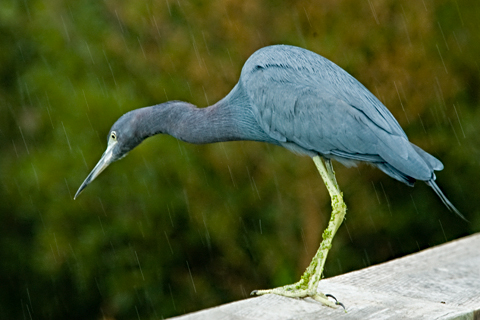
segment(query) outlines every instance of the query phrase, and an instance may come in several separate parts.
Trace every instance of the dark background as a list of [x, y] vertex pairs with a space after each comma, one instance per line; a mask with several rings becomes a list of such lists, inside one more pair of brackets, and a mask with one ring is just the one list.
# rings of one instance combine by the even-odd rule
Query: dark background
[[398, 257], [480, 231], [478, 186], [479, 178], [480, 1], [411, 1], [377, 0], [283, 1], [233, 0], [191, 1], [174, 0], [130, 1], [2, 0], [0, 8], [0, 319], [160, 319], [248, 297], [249, 291], [296, 282], [316, 250], [330, 214], [329, 197], [312, 161], [275, 146], [252, 142], [232, 142], [200, 146], [187, 144], [166, 136], [151, 137], [123, 160], [111, 166], [74, 202], [73, 194], [105, 150], [108, 130], [118, 117], [129, 110], [170, 100], [184, 100], [203, 107], [222, 99], [237, 82], [243, 62], [256, 50], [266, 45], [283, 43], [301, 46], [328, 57], [366, 85], [393, 113], [414, 143], [441, 159], [446, 168], [437, 174], [439, 186], [471, 223], [466, 223], [446, 209], [431, 189], [422, 182], [411, 189], [365, 164], [353, 169], [334, 164], [349, 209], [326, 263], [326, 278]]

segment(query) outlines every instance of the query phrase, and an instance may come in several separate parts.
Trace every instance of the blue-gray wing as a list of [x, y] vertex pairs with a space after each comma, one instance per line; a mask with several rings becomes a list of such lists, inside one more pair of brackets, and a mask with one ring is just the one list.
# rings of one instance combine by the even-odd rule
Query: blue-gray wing
[[317, 153], [345, 162], [352, 161], [367, 161], [377, 166], [391, 176], [404, 182], [411, 184], [413, 179], [424, 180], [432, 180], [433, 170], [439, 170], [443, 167], [440, 161], [409, 142], [405, 134], [394, 117], [365, 87], [339, 67], [322, 57], [302, 49], [275, 45], [266, 52], [257, 52], [248, 60], [243, 69], [240, 84], [248, 97], [256, 120], [262, 129], [271, 137], [287, 148], [309, 154]]
[[266, 86], [274, 82], [297, 85], [301, 87], [311, 86], [322, 90], [321, 94], [327, 94], [355, 107], [387, 132], [401, 136], [406, 136], [403, 130], [388, 109], [367, 89], [363, 85], [344, 70], [329, 60], [313, 52], [297, 47], [282, 45], [276, 45], [260, 49], [251, 56], [244, 65], [241, 78], [245, 88], [249, 91], [260, 85]]

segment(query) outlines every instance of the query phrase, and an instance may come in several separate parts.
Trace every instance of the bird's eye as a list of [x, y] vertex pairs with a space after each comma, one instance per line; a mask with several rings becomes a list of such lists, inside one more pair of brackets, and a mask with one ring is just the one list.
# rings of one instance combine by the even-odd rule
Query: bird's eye
[[117, 137], [116, 132], [114, 131], [112, 131], [110, 135], [110, 138], [115, 141], [116, 141]]

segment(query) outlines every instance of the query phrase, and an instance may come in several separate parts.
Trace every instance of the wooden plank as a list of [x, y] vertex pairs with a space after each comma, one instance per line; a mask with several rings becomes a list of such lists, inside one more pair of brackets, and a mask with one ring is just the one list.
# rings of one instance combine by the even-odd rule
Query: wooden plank
[[269, 319], [283, 320], [292, 319], [450, 319], [480, 320], [480, 233], [460, 239], [398, 259], [350, 273], [322, 280], [320, 284], [322, 292], [332, 294], [346, 306], [347, 314], [341, 309], [328, 308], [311, 299], [295, 299], [272, 295], [251, 298], [173, 318], [177, 320], [191, 320], [195, 319], [224, 320]]

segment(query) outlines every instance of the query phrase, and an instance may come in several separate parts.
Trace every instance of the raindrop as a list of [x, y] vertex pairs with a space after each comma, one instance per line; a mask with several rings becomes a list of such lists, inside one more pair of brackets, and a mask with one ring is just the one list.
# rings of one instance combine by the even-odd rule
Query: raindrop
[[174, 309], [177, 310], [176, 307], [174, 300], [173, 294], [170, 284], [168, 285], [169, 287], [169, 289], [172, 302]]
[[[64, 180], [66, 184], [67, 190], [69, 194], [70, 198], [71, 198], [73, 197], [69, 187], [68, 184], [67, 180], [65, 177]], [[32, 165], [33, 167], [33, 164]]]
[[57, 239], [56, 237], [56, 233], [53, 233], [55, 243], [57, 251], [57, 254], [60, 258], [60, 252]]
[[95, 62], [93, 58], [93, 56], [91, 52], [90, 48], [87, 42], [85, 40], [85, 44], [89, 53], [90, 59], [91, 57], [92, 64], [95, 64]]
[[455, 1], [455, 2], [457, 9], [458, 14], [461, 21], [462, 26], [464, 26], [464, 22], [459, 8], [458, 1]]
[[40, 220], [42, 224], [44, 230], [46, 231], [47, 229], [42, 213], [38, 210], [37, 211], [39, 215], [40, 219]]
[[124, 31], [122, 22], [121, 21], [118, 14], [117, 10], [115, 10], [115, 14], [117, 18], [118, 23], [120, 27], [121, 32], [123, 35], [125, 31]]
[[454, 103], [453, 106], [455, 111], [455, 115], [456, 113], [457, 119], [459, 124], [464, 138], [466, 138], [466, 137], [462, 124], [460, 120], [459, 115], [457, 111], [457, 109]]
[[194, 98], [194, 96], [189, 82], [186, 82], [189, 92], [191, 97]]
[[205, 229], [205, 236], [207, 244], [206, 243], [207, 248], [211, 251], [211, 239], [208, 228], [207, 227], [206, 220], [204, 216], [203, 215], [202, 213], [203, 219], [203, 221]]
[[143, 228], [143, 224], [142, 222], [138, 222], [138, 228], [139, 228], [143, 238], [145, 238], [145, 236]]
[[135, 308], [137, 315], [138, 319], [140, 320], [140, 317], [138, 309], [136, 305], [135, 304]]
[[423, 2], [425, 10], [428, 12], [427, 6], [426, 5], [425, 0], [421, 1]]
[[[158, 34], [159, 38], [161, 38], [161, 33], [159, 29], [157, 21], [155, 16], [153, 16], [153, 20]], [[167, 3], [168, 5], [168, 2]]]
[[204, 94], [206, 101], [207, 105], [210, 105], [208, 97], [204, 86], [202, 86], [204, 93]]
[[40, 186], [38, 177], [35, 167], [33, 163], [31, 163], [33, 171], [35, 177], [36, 185], [37, 183], [37, 187], [40, 191]]
[[140, 271], [141, 275], [143, 280], [145, 281], [144, 275], [141, 267], [139, 259], [137, 253], [136, 249], [135, 252], [134, 250], [136, 258]]
[[119, 260], [118, 259], [115, 248], [111, 240], [110, 243], [113, 253], [113, 257], [114, 255], [115, 260]]
[[111, 65], [107, 57], [105, 50], [103, 50], [104, 56], [109, 68], [111, 72], [112, 76], [115, 86], [117, 86], [117, 84], [115, 76]]
[[427, 132], [424, 124], [420, 115], [421, 114], [417, 114], [418, 116], [418, 118], [422, 126], [424, 133], [427, 134]]
[[443, 226], [443, 224], [442, 224], [440, 219], [438, 220], [442, 231], [445, 239], [445, 242], [448, 242], [445, 232]]
[[165, 230], [164, 232], [167, 242], [168, 245], [173, 256], [173, 250], [171, 245], [167, 234]]
[[442, 61], [442, 63], [446, 72], [447, 75], [448, 73], [444, 60], [439, 48], [438, 44], [437, 42], [436, 46], [439, 54]]
[[170, 6], [168, 0], [165, 0], [166, 4], [167, 4], [167, 8], [170, 16], [172, 16], [172, 14]]
[[261, 198], [257, 187], [255, 181], [249, 171], [248, 166], [245, 168], [247, 169], [247, 173], [251, 183], [252, 191], [253, 189], [256, 193], [260, 201], [261, 199]]
[[229, 171], [231, 178], [234, 188], [236, 188], [236, 184], [234, 179], [232, 171], [229, 165], [227, 165], [227, 167]]
[[410, 47], [412, 47], [412, 45], [408, 28], [407, 26], [406, 15], [403, 5], [401, 5], [402, 11], [403, 13], [402, 18], [403, 16], [403, 21], [405, 30]]
[[368, 253], [366, 249], [364, 249], [364, 252], [366, 260], [366, 265], [368, 266], [372, 265], [371, 264]]
[[100, 223], [102, 231], [104, 235], [105, 237], [106, 235], [105, 231], [103, 225], [103, 224], [100, 217], [98, 215], [98, 219]]
[[447, 50], [449, 50], [449, 47], [446, 39], [442, 28], [440, 22], [437, 21], [437, 23], [441, 32], [443, 38], [446, 46]]
[[18, 159], [18, 157], [19, 157], [16, 146], [14, 140], [12, 140], [13, 147], [16, 155]]
[[461, 143], [457, 134], [454, 126], [450, 118], [448, 118], [448, 120], [450, 124], [450, 125], [452, 128], [452, 130], [459, 145], [461, 145]]
[[312, 28], [313, 30], [313, 27], [310, 21], [309, 16], [305, 7], [303, 7], [305, 15], [307, 19], [307, 21], [311, 29]]
[[83, 94], [86, 104], [88, 112], [89, 110], [90, 112], [88, 101], [84, 90], [82, 89]]
[[240, 289], [244, 298], [248, 298], [250, 296], [248, 295], [247, 294], [247, 293], [243, 285], [240, 285]]
[[343, 272], [343, 266], [342, 268], [341, 260], [339, 259], [337, 259], [337, 261], [339, 272], [338, 274], [342, 274]]
[[69, 147], [70, 151], [72, 151], [72, 148], [67, 134], [66, 129], [64, 125], [63, 120], [61, 123], [66, 137], [67, 143]]
[[[99, 285], [97, 277], [95, 277], [95, 282], [99, 293], [102, 298], [103, 298], [102, 290], [100, 289], [100, 285]], [[103, 313], [103, 310], [102, 311]]]
[[[69, 247], [72, 253], [73, 257], [76, 262], [78, 262], [78, 259], [75, 253], [75, 251], [74, 251], [72, 246], [70, 242], [69, 244]], [[42, 219], [43, 221], [43, 218]]]
[[89, 168], [85, 158], [82, 150], [80, 148], [79, 151], [80, 153], [86, 168], [87, 168], [88, 171], [88, 167]]
[[234, 67], [235, 65], [233, 61], [232, 57], [229, 50], [227, 48], [227, 52], [232, 66]]
[[103, 205], [103, 202], [102, 202], [100, 197], [98, 197], [99, 202], [103, 212], [104, 212], [105, 217], [107, 216], [106, 211]]
[[51, 244], [50, 243], [50, 247], [52, 252], [53, 259], [54, 257], [55, 264], [57, 264], [57, 261], [55, 252]]
[[189, 27], [193, 48], [195, 53], [196, 58], [200, 67], [204, 66], [202, 64], [202, 60], [200, 56], [200, 54], [198, 50], [198, 46], [197, 46], [195, 38], [193, 34], [193, 33]]
[[377, 24], [378, 25], [379, 25], [379, 21], [377, 15], [377, 14], [373, 5], [371, 1], [369, 0], [368, 0], [372, 13]]
[[146, 61], [147, 59], [147, 58], [143, 47], [139, 37], [137, 35], [137, 39], [142, 52], [145, 59]]
[[30, 311], [29, 305], [27, 304], [25, 304], [29, 317], [31, 320], [33, 319], [32, 316], [31, 312]]
[[304, 247], [305, 253], [309, 253], [307, 251], [306, 239], [305, 238], [304, 230], [305, 229], [301, 228], [301, 234], [302, 240]]
[[45, 90], [45, 95], [47, 100], [47, 104], [46, 108], [52, 127], [53, 130], [54, 128], [54, 126], [53, 121], [51, 116], [50, 111], [51, 106], [48, 94]]
[[347, 221], [345, 220], [343, 224], [344, 224], [347, 231], [347, 233], [350, 239], [351, 243], [355, 243], [354, 242], [348, 227]]
[[391, 207], [386, 193], [382, 183], [380, 182], [381, 187], [385, 198], [387, 203], [387, 206], [391, 215], [392, 215]]
[[454, 37], [459, 49], [460, 53], [463, 53], [462, 49], [456, 34], [454, 30], [453, 33], [452, 31]]
[[419, 213], [419, 212], [413, 197], [410, 193], [410, 195], [411, 199], [414, 206], [415, 210], [417, 213], [418, 215]]
[[186, 208], [187, 206], [187, 211], [189, 214], [190, 220], [191, 218], [191, 214], [190, 205], [187, 193], [187, 190], [185, 189], [184, 188], [183, 192], [185, 200]]
[[381, 204], [381, 201], [378, 193], [373, 182], [374, 181], [371, 181], [373, 189], [374, 189], [377, 199], [378, 203]]
[[69, 34], [65, 21], [63, 17], [63, 15], [61, 15], [61, 18], [65, 33], [65, 34], [67, 38], [68, 42], [70, 42], [70, 38]]
[[29, 150], [25, 139], [24, 136], [23, 132], [20, 126], [19, 125], [19, 129], [24, 143], [28, 156], [29, 154]]
[[191, 271], [188, 261], [186, 261], [187, 266], [190, 276], [194, 290], [195, 294], [196, 293], [196, 289], [195, 285]]
[[31, 21], [31, 16], [29, 8], [27, 1], [27, 0], [22, 1], [24, 2], [25, 7], [27, 14], [29, 20]]
[[171, 213], [169, 206], [167, 206], [167, 209], [171, 224], [172, 227], [174, 227], [174, 225]]
[[[28, 286], [26, 289], [27, 293], [28, 301], [29, 299], [30, 306], [32, 306], [32, 302]], [[30, 315], [30, 310], [29, 313]], [[28, 305], [27, 306], [28, 308]], [[31, 315], [30, 316], [31, 318]]]
[[404, 106], [401, 98], [400, 93], [397, 86], [396, 81], [394, 81], [394, 83], [397, 93], [401, 106], [408, 124], [410, 124], [410, 122]]
[[204, 31], [202, 31], [202, 34], [206, 50], [207, 50], [207, 54], [210, 55], [211, 55], [211, 54], [208, 47]]

